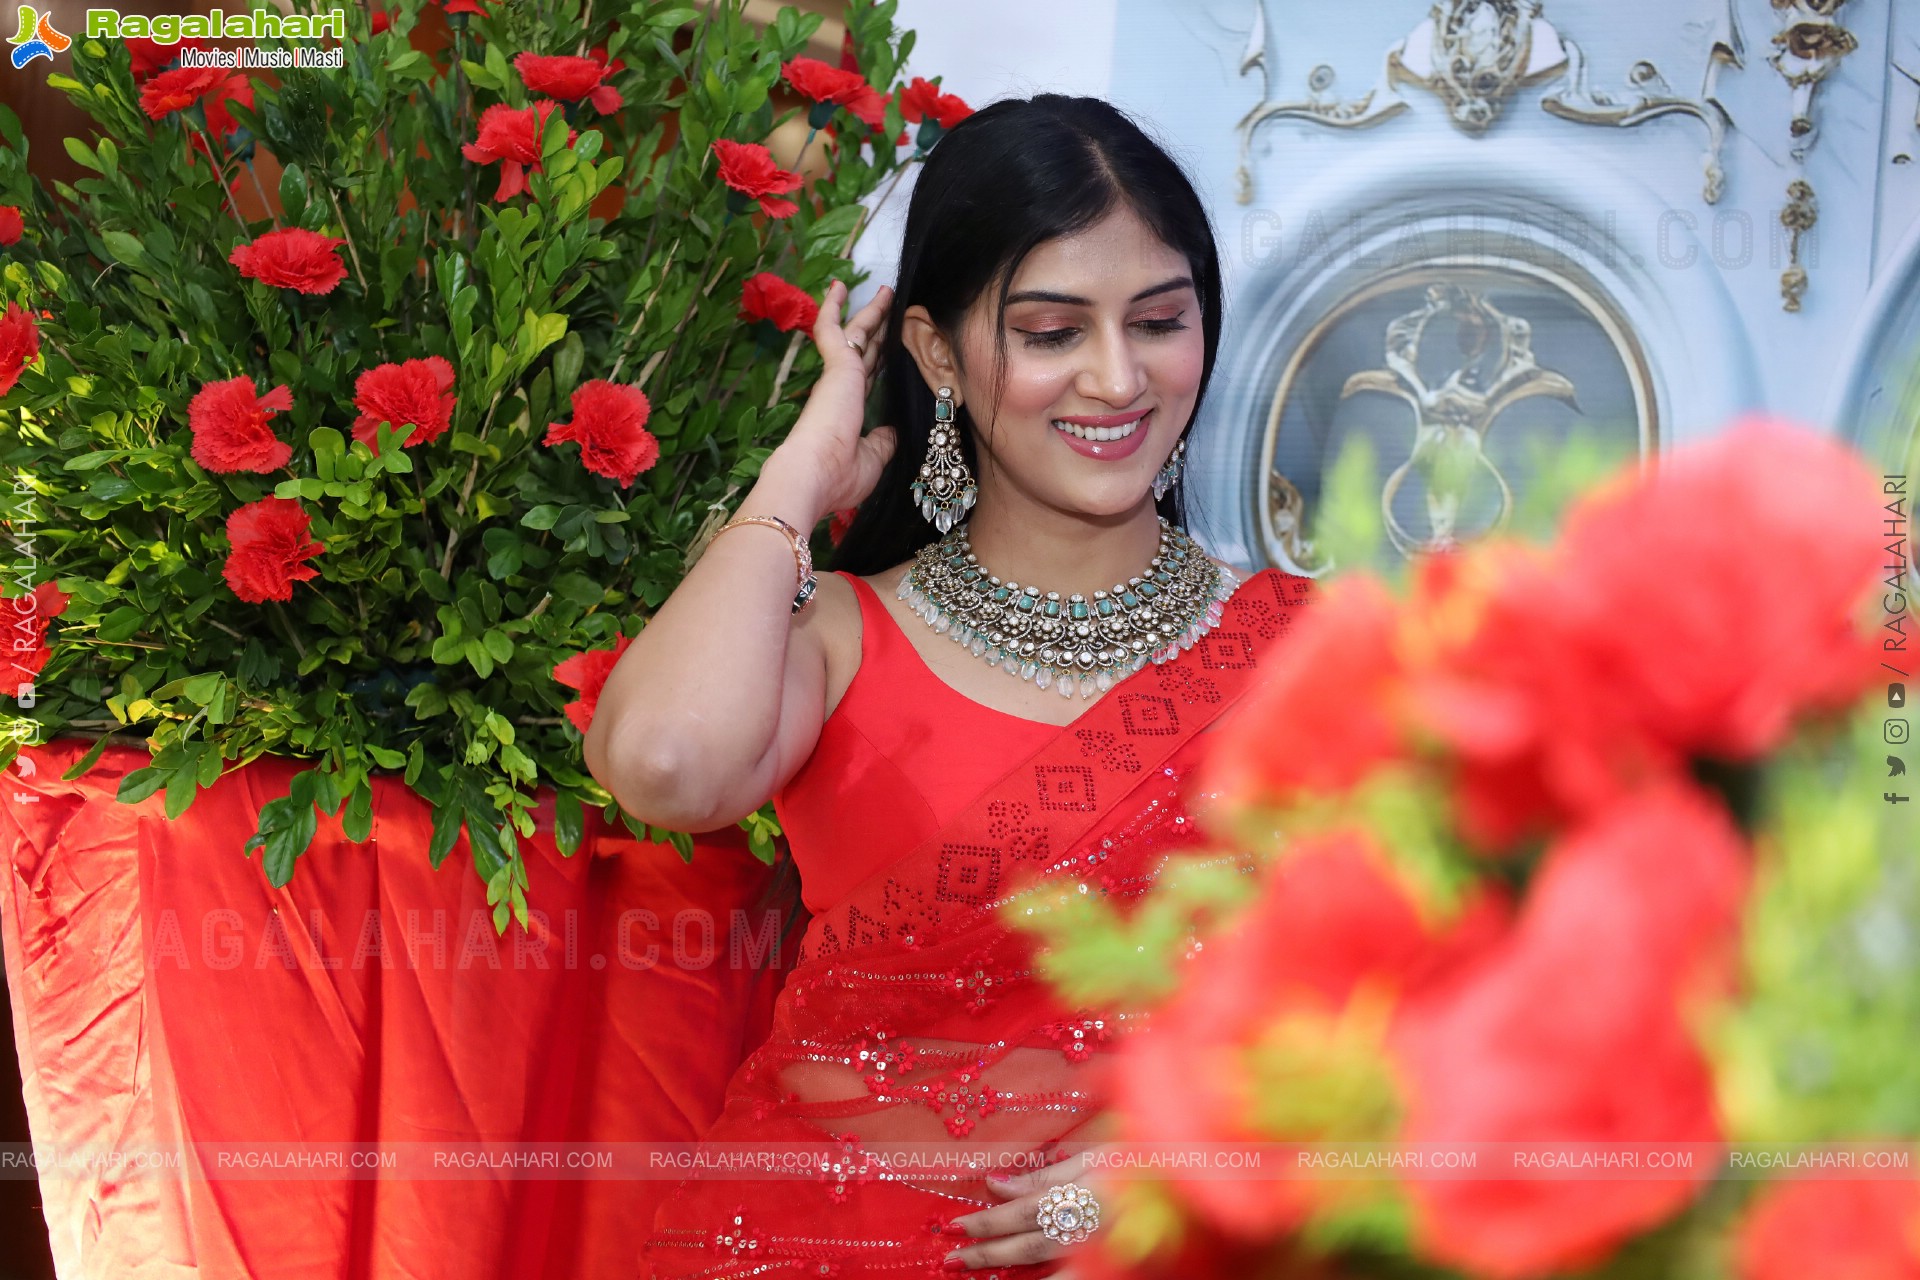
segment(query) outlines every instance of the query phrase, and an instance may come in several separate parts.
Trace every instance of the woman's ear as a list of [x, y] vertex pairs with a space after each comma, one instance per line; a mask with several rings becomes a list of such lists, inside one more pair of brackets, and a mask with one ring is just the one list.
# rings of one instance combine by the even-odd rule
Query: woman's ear
[[949, 340], [935, 324], [925, 306], [916, 304], [906, 310], [902, 318], [901, 339], [931, 389], [945, 386], [953, 389], [956, 404], [962, 401], [954, 350]]

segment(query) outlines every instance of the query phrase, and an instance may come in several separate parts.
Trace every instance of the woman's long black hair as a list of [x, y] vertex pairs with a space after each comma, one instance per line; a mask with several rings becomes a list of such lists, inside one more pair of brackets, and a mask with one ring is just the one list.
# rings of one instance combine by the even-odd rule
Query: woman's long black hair
[[[897, 447], [832, 558], [832, 568], [868, 576], [900, 563], [940, 536], [914, 505], [910, 488], [926, 455], [934, 408], [933, 395], [901, 338], [901, 318], [909, 307], [921, 304], [944, 333], [957, 337], [965, 311], [990, 287], [998, 287], [996, 326], [999, 369], [1004, 370], [1006, 301], [1015, 271], [1035, 246], [1093, 226], [1124, 201], [1163, 242], [1187, 258], [1201, 310], [1204, 360], [1195, 417], [1213, 371], [1223, 319], [1218, 252], [1205, 208], [1181, 167], [1126, 114], [1101, 99], [1045, 94], [989, 104], [954, 127], [934, 147], [917, 179], [907, 215], [894, 301], [881, 359], [882, 421], [897, 429]], [[1183, 485], [1177, 483], [1157, 505], [1158, 513], [1181, 526], [1186, 522]], [[962, 456], [977, 477], [979, 467], [970, 414], [960, 406]]]

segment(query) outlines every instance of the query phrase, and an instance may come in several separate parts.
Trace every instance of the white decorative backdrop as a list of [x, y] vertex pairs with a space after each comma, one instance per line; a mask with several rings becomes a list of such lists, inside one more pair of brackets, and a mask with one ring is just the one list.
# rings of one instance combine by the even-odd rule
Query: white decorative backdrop
[[[1745, 409], [1775, 412], [1855, 439], [1893, 473], [1912, 468], [1920, 378], [1920, 4], [1894, 0], [1465, 0], [1052, 0], [901, 0], [901, 21], [921, 32], [911, 65], [975, 104], [1044, 90], [1103, 95], [1139, 116], [1190, 169], [1215, 219], [1228, 279], [1228, 333], [1215, 392], [1189, 458], [1197, 527], [1221, 553], [1250, 565], [1314, 563], [1287, 523], [1313, 506], [1323, 465], [1353, 432], [1369, 435], [1387, 471], [1408, 464], [1388, 506], [1412, 546], [1472, 535], [1499, 518], [1502, 486], [1524, 490], [1528, 451], [1581, 430], [1649, 451], [1715, 432]], [[898, 205], [862, 246], [876, 283], [890, 278]], [[1422, 465], [1441, 454], [1466, 459], [1477, 481], [1457, 491], [1421, 480]]]

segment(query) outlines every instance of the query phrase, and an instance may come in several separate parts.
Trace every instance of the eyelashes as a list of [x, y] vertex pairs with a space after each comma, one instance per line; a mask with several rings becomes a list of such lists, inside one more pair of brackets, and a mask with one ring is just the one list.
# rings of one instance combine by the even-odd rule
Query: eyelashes
[[[1024, 336], [1023, 346], [1029, 349], [1046, 349], [1062, 347], [1081, 331], [1075, 327], [1065, 327], [1042, 331], [1015, 330]], [[1183, 312], [1173, 317], [1140, 320], [1134, 326], [1154, 336], [1169, 334], [1189, 327], [1181, 318]]]

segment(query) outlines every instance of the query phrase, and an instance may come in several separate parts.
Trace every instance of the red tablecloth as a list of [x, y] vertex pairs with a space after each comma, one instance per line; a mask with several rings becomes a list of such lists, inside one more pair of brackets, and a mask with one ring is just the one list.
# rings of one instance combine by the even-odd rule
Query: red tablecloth
[[[288, 887], [275, 891], [242, 847], [263, 801], [281, 794], [298, 763], [263, 759], [225, 778], [170, 823], [157, 796], [133, 806], [112, 799], [120, 778], [149, 760], [144, 749], [112, 747], [83, 779], [60, 781], [89, 743], [68, 739], [22, 752], [0, 797], [0, 930], [33, 1140], [94, 1153], [206, 1142], [686, 1141], [713, 1120], [728, 1076], [765, 1031], [784, 963], [730, 960], [726, 943], [730, 911], [758, 924], [769, 875], [732, 829], [706, 839], [691, 862], [590, 819], [584, 847], [569, 860], [553, 849], [549, 795], [526, 851], [533, 930], [498, 938], [464, 836], [437, 872], [426, 861], [431, 812], [395, 778], [376, 779], [373, 841], [354, 846], [327, 817]], [[181, 1276], [440, 1280], [548, 1276], [628, 1280], [665, 1180], [238, 1180], [103, 1170], [40, 1178], [61, 1280]], [[705, 918], [718, 923], [718, 956], [700, 965]], [[673, 958], [676, 921], [686, 960]]]

